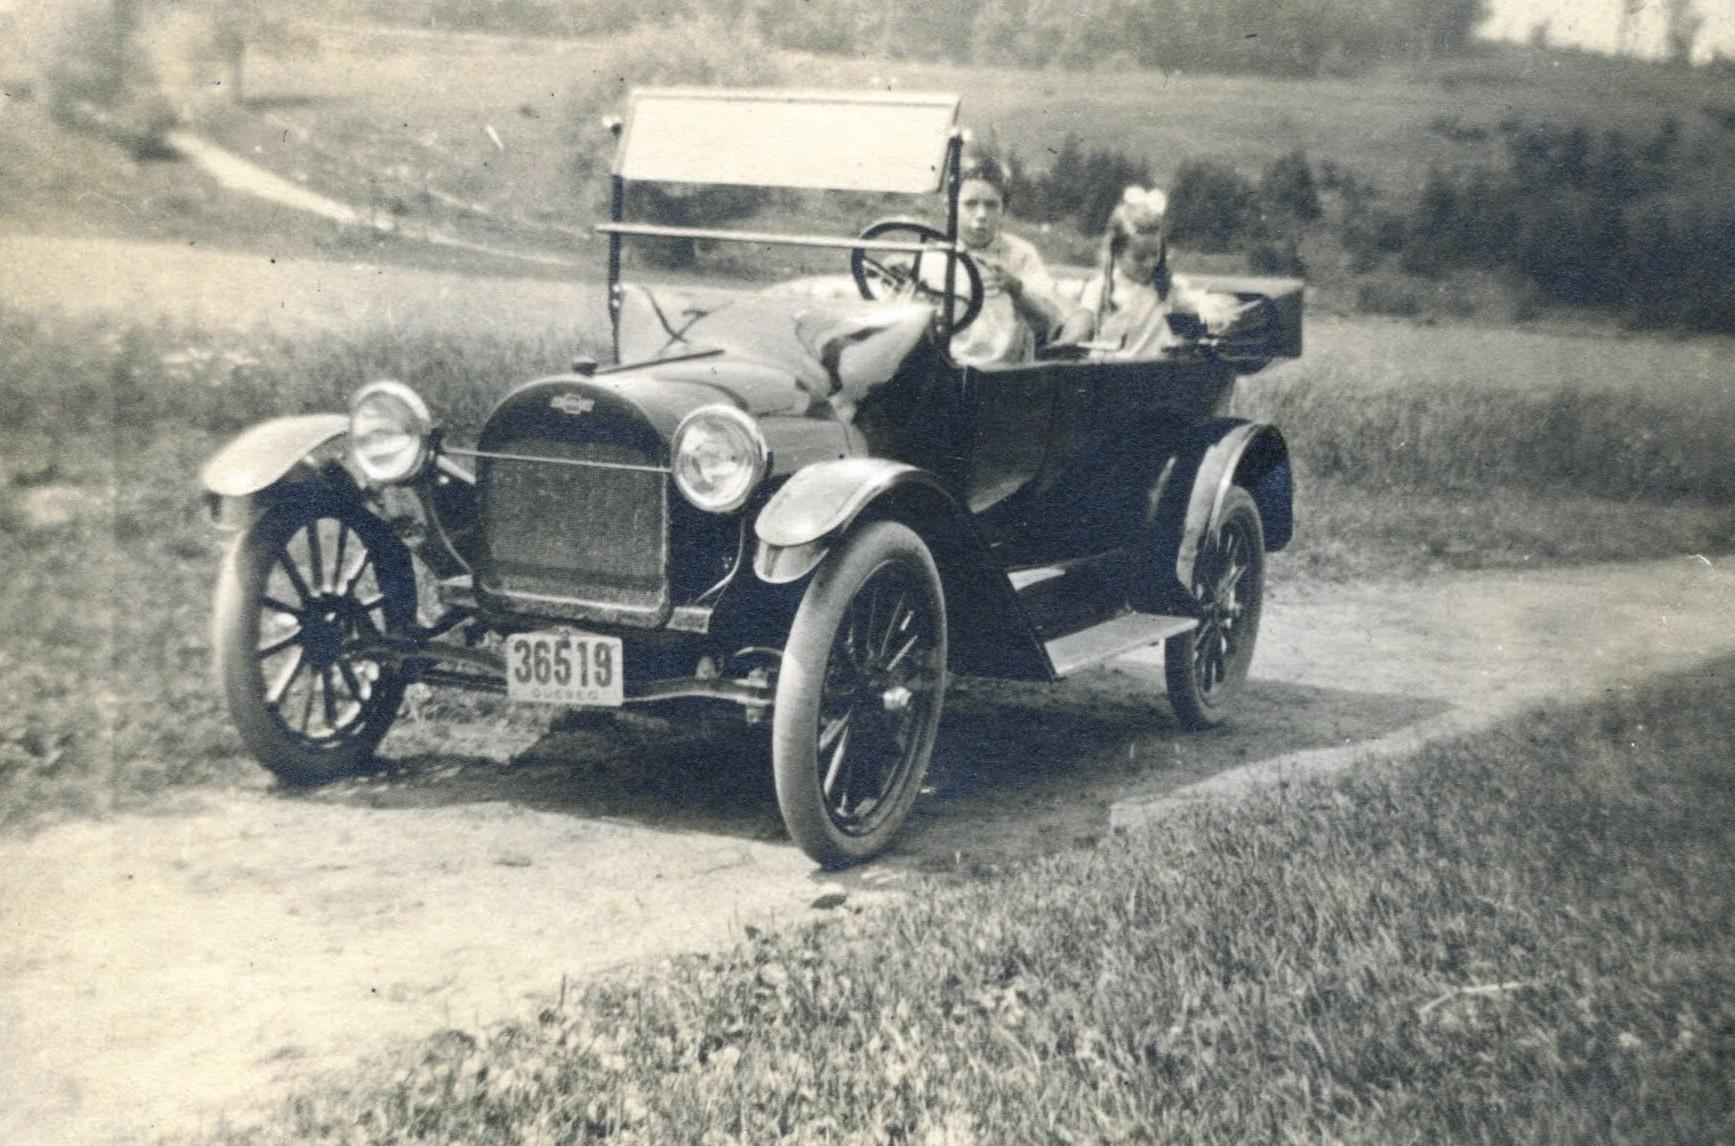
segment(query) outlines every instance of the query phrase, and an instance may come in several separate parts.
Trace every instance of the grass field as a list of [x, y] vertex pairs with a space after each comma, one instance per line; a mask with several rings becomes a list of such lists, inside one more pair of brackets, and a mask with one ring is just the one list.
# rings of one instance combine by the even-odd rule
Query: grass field
[[1582, 708], [1545, 708], [1492, 731], [1429, 747], [1411, 759], [1177, 812], [1156, 830], [1058, 858], [981, 887], [912, 896], [895, 907], [788, 933], [757, 935], [735, 950], [595, 983], [530, 1020], [486, 1030], [444, 1030], [357, 1078], [302, 1090], [264, 1125], [214, 1134], [209, 1141], [726, 1142], [1488, 1141], [1713, 1142], [1735, 1134], [1735, 957], [1725, 940], [1735, 919], [1728, 733], [1735, 724], [1735, 664], [1727, 661]]
[[[954, 91], [963, 94], [965, 123], [1038, 166], [1072, 132], [1089, 148], [1115, 147], [1147, 159], [1165, 180], [1188, 158], [1218, 158], [1251, 173], [1299, 145], [1316, 160], [1330, 159], [1391, 193], [1414, 190], [1430, 166], [1481, 158], [1499, 145], [1497, 131], [1478, 143], [1457, 142], [1430, 128], [1438, 119], [1493, 129], [1503, 117], [1550, 123], [1579, 121], [1648, 134], [1670, 114], [1681, 119], [1686, 139], [1718, 156], [1717, 166], [1735, 162], [1721, 128], [1705, 114], [1735, 104], [1735, 79], [1704, 69], [1689, 73], [1635, 61], [1501, 49], [1482, 57], [1385, 71], [1351, 79], [1290, 80], [1135, 72], [1092, 74], [931, 65], [858, 58], [778, 55], [775, 62], [790, 79], [812, 86]], [[305, 164], [323, 144], [370, 155], [379, 174], [396, 164], [444, 175], [462, 195], [486, 202], [571, 203], [570, 162], [576, 148], [607, 146], [601, 129], [563, 114], [574, 93], [607, 73], [612, 44], [345, 29], [325, 33], [318, 56], [258, 63], [252, 81], [254, 98], [271, 109], [255, 145]]]

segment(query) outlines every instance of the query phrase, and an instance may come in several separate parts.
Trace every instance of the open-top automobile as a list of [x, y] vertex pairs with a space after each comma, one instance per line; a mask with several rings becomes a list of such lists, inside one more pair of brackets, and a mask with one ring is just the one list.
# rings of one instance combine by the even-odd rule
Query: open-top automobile
[[[1156, 360], [1133, 361], [1079, 347], [1045, 347], [1033, 361], [997, 367], [958, 365], [947, 347], [982, 306], [983, 281], [958, 238], [959, 100], [954, 95], [661, 89], [634, 91], [616, 137], [607, 279], [616, 363], [587, 362], [507, 388], [473, 436], [450, 433], [410, 385], [385, 380], [360, 387], [346, 412], [278, 418], [244, 432], [208, 462], [202, 480], [221, 523], [233, 531], [215, 593], [216, 654], [228, 708], [247, 748], [288, 784], [313, 784], [355, 771], [377, 750], [411, 682], [489, 690], [528, 704], [616, 707], [703, 697], [766, 725], [778, 804], [791, 837], [825, 867], [862, 862], [889, 847], [921, 789], [953, 673], [1054, 682], [1142, 646], [1162, 643], [1168, 699], [1183, 726], [1218, 724], [1246, 677], [1258, 632], [1267, 553], [1283, 548], [1293, 531], [1291, 466], [1279, 431], [1226, 414], [1237, 375], [1301, 352], [1301, 284], [1285, 280], [1202, 280], [1257, 307], [1261, 321], [1232, 339], [1201, 337]], [[944, 218], [936, 226], [898, 217], [845, 236], [732, 231], [628, 220], [633, 182], [762, 186], [927, 197]], [[794, 245], [836, 251], [858, 298], [820, 290], [677, 290], [623, 282], [622, 245], [645, 238]]]

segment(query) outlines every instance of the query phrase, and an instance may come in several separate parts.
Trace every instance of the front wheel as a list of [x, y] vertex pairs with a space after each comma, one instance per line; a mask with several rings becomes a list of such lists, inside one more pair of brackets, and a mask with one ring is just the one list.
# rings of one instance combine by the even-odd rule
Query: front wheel
[[821, 564], [799, 605], [779, 671], [772, 728], [773, 767], [779, 806], [791, 838], [822, 867], [837, 868], [869, 860], [890, 845], [920, 791], [939, 723], [946, 683], [947, 642], [944, 599], [939, 574], [929, 550], [912, 530], [895, 522], [876, 522], [863, 527]]
[[348, 499], [318, 492], [280, 502], [265, 511], [234, 539], [224, 559], [216, 593], [214, 641], [218, 671], [232, 720], [251, 754], [287, 784], [309, 785], [350, 773], [369, 757], [397, 715], [405, 684], [401, 671], [357, 655], [354, 646], [368, 639], [413, 628], [417, 606], [413, 559], [383, 521]]
[[1188, 729], [1203, 729], [1218, 726], [1247, 676], [1257, 637], [1262, 605], [1264, 565], [1263, 527], [1255, 501], [1242, 486], [1230, 488], [1214, 532], [1204, 540], [1195, 563], [1190, 589], [1201, 621], [1197, 628], [1166, 640], [1164, 656], [1167, 692], [1178, 719]]

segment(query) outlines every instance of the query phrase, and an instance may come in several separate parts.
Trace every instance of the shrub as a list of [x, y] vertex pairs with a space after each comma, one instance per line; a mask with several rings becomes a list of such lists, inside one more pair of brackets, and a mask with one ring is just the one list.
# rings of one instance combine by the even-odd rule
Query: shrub
[[1558, 300], [1578, 305], [1612, 305], [1622, 301], [1628, 267], [1622, 265], [1623, 240], [1620, 213], [1592, 194], [1565, 193], [1531, 203], [1522, 223], [1515, 258], [1518, 268]]
[[1224, 251], [1255, 232], [1258, 224], [1257, 196], [1251, 183], [1232, 167], [1215, 161], [1191, 160], [1182, 164], [1177, 174], [1169, 205], [1170, 232], [1177, 243], [1205, 251]]
[[1100, 232], [1129, 185], [1147, 186], [1153, 178], [1148, 164], [1114, 149], [1086, 151], [1077, 135], [1069, 133], [1063, 140], [1050, 167], [1041, 175], [1032, 174], [1014, 154], [1008, 156], [1012, 203], [1020, 216], [1037, 221], [1071, 220], [1086, 233]]
[[1298, 241], [1294, 235], [1289, 235], [1278, 241], [1260, 241], [1248, 250], [1248, 266], [1253, 273], [1294, 277], [1304, 277], [1306, 268], [1299, 252]]
[[1373, 270], [1386, 256], [1404, 249], [1407, 230], [1405, 220], [1393, 210], [1357, 199], [1347, 203], [1340, 231], [1340, 240], [1349, 257], [1351, 269], [1358, 274]]
[[[589, 140], [599, 119], [620, 112], [630, 88], [649, 85], [766, 86], [778, 84], [782, 73], [773, 55], [756, 36], [713, 21], [700, 21], [663, 28], [643, 28], [622, 41], [607, 70], [568, 99], [568, 117], [573, 138]], [[752, 214], [768, 202], [771, 193], [761, 188], [709, 186], [635, 185], [627, 206], [637, 217], [671, 225], [711, 226]], [[694, 240], [637, 241], [637, 247], [647, 258], [666, 266], [688, 266], [697, 254]], [[574, 150], [579, 177], [591, 183], [598, 198], [606, 194], [608, 150], [579, 145]]]
[[1311, 221], [1319, 218], [1322, 211], [1311, 165], [1304, 151], [1298, 148], [1274, 161], [1264, 171], [1260, 186], [1260, 199], [1267, 209], [1301, 221]]

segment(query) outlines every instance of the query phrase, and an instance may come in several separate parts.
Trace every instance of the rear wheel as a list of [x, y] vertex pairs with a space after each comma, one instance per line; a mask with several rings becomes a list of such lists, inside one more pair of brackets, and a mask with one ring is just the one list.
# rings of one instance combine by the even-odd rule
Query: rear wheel
[[214, 640], [219, 672], [231, 718], [250, 752], [287, 784], [311, 785], [354, 771], [373, 751], [397, 715], [405, 684], [401, 671], [354, 654], [356, 641], [413, 628], [417, 603], [411, 555], [378, 517], [346, 499], [318, 493], [271, 506], [235, 538], [224, 559], [216, 596]]
[[772, 728], [773, 763], [778, 801], [789, 834], [817, 863], [833, 868], [860, 863], [882, 852], [896, 835], [921, 788], [940, 718], [946, 681], [947, 640], [942, 585], [932, 556], [914, 531], [896, 522], [875, 522], [862, 528], [820, 566], [797, 611], [779, 671]]
[[1262, 523], [1254, 499], [1242, 486], [1231, 487], [1215, 529], [1205, 540], [1196, 559], [1190, 589], [1201, 621], [1197, 628], [1165, 641], [1165, 672], [1168, 696], [1181, 724], [1194, 730], [1219, 725], [1247, 676], [1256, 641], [1262, 606], [1264, 555]]

